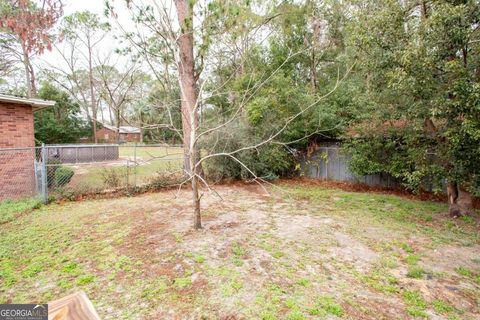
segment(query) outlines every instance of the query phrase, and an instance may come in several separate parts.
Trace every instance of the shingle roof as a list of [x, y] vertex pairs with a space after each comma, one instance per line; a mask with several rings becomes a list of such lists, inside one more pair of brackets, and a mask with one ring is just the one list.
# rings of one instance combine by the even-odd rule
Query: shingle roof
[[[120, 126], [119, 129], [120, 133], [122, 133], [129, 134], [127, 133], [139, 134], [141, 133], [140, 128], [135, 127], [131, 126]], [[102, 124], [104, 127], [108, 129], [116, 132], [117, 131], [117, 127], [105, 124]]]

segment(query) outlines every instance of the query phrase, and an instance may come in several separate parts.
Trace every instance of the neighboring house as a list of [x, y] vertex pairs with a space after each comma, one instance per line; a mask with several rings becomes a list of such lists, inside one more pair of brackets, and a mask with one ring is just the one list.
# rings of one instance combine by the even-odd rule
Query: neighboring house
[[141, 132], [140, 128], [129, 126], [119, 126], [119, 137], [117, 137], [118, 128], [110, 125], [102, 124], [103, 128], [98, 130], [97, 131], [97, 136], [99, 140], [105, 142], [110, 143], [114, 143], [121, 142], [119, 143], [132, 142], [141, 142]]
[[56, 102], [37, 99], [22, 98], [14, 96], [0, 94], [0, 200], [11, 198], [19, 198], [34, 195], [36, 185], [35, 176], [35, 151], [34, 124], [33, 113], [46, 107], [53, 106]]

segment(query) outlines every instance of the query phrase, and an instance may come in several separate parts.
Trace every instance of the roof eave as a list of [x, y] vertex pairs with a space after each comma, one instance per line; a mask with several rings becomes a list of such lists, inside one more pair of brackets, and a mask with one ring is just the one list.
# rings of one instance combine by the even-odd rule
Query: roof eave
[[33, 111], [35, 112], [48, 107], [53, 106], [54, 106], [56, 102], [54, 101], [37, 99], [29, 98], [23, 98], [14, 96], [4, 95], [0, 94], [0, 102], [4, 102], [16, 104], [26, 105], [31, 106]]
[[42, 110], [46, 108], [54, 105], [55, 103], [51, 105], [37, 106], [33, 106], [32, 104], [32, 108], [33, 112], [36, 112]]

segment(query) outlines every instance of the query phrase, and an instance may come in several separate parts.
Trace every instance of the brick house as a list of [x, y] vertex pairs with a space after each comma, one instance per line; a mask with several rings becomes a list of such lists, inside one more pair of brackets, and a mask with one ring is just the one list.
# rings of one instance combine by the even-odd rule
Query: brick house
[[[141, 132], [140, 128], [129, 126], [120, 126], [119, 130], [114, 126], [102, 124], [103, 128], [97, 130], [97, 136], [100, 141], [108, 143], [114, 143], [121, 142], [119, 143], [132, 142], [141, 142]], [[120, 135], [117, 141], [117, 131]]]
[[30, 99], [0, 94], [0, 201], [5, 199], [14, 198], [19, 198], [34, 195], [36, 186], [34, 165], [35, 157], [35, 151], [34, 126], [33, 113], [48, 106], [53, 106], [56, 102], [37, 99]]

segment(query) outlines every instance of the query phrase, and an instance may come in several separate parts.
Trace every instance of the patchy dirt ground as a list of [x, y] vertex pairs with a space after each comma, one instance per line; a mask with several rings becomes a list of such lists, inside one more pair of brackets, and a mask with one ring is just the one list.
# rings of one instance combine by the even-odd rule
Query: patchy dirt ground
[[269, 189], [269, 193], [257, 186], [221, 186], [216, 189], [223, 200], [213, 193], [203, 195], [204, 230], [191, 231], [190, 194], [186, 191], [171, 191], [128, 198], [98, 200], [47, 206], [2, 227], [0, 231], [0, 302], [45, 302], [78, 290], [85, 290], [103, 319], [411, 319], [418, 318], [441, 319], [480, 319], [480, 232], [478, 219], [451, 220], [445, 215], [446, 208], [443, 204], [415, 201], [392, 195], [356, 193], [310, 186], [282, 186]]

